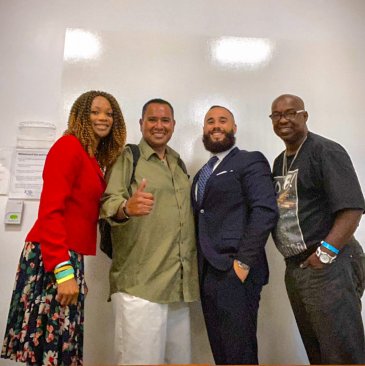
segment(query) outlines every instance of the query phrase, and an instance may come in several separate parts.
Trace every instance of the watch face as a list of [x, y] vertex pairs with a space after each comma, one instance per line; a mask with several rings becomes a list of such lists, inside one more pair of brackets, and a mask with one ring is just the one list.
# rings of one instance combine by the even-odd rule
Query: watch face
[[329, 264], [331, 263], [335, 260], [336, 256], [333, 257], [328, 254], [328, 253], [321, 251], [320, 247], [318, 247], [316, 251], [316, 254], [319, 259], [321, 263], [325, 264]]
[[325, 264], [329, 263], [330, 262], [330, 258], [328, 254], [326, 253], [321, 252], [320, 256], [319, 257], [320, 261]]

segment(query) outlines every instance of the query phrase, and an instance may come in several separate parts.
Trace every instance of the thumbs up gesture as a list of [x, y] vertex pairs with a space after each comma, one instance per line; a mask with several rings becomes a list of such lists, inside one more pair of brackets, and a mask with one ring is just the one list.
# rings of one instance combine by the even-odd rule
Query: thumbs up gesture
[[127, 201], [125, 207], [125, 211], [128, 216], [142, 216], [150, 214], [153, 207], [154, 202], [154, 198], [152, 194], [144, 191], [147, 185], [146, 179], [142, 179], [142, 180], [136, 191]]

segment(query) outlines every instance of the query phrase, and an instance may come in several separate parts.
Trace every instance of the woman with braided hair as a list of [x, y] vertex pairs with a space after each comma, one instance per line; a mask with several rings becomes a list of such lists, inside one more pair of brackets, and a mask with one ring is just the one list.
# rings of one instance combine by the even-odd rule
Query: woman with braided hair
[[26, 363], [27, 365], [68, 366], [82, 365], [83, 351], [84, 299], [87, 292], [87, 288], [84, 277], [83, 255], [95, 255], [96, 249], [97, 224], [99, 212], [99, 201], [105, 189], [104, 175], [114, 163], [124, 146], [126, 135], [126, 129], [122, 113], [116, 100], [112, 95], [99, 91], [88, 91], [80, 96], [74, 103], [71, 109], [67, 129], [64, 134], [52, 147], [47, 156], [43, 173], [43, 188], [40, 200], [38, 218], [27, 237], [18, 268], [9, 313], [1, 357]]

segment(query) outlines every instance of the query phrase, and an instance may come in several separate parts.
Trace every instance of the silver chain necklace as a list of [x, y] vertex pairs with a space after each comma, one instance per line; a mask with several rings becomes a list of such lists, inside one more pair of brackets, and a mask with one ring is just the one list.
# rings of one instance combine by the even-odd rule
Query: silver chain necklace
[[300, 151], [300, 150], [302, 147], [307, 138], [307, 134], [297, 150], [292, 161], [291, 162], [289, 166], [289, 168], [287, 168], [287, 160], [286, 151], [284, 152], [283, 157], [282, 175], [282, 176], [286, 176], [290, 170]]

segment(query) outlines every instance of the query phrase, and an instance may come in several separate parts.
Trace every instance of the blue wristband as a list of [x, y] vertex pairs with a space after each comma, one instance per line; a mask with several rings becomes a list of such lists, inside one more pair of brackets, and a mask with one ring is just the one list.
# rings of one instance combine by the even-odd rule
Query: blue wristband
[[339, 254], [340, 250], [336, 248], [330, 244], [324, 241], [321, 241], [321, 245], [331, 251], [337, 255]]
[[75, 269], [71, 268], [60, 272], [56, 274], [55, 275], [56, 279], [61, 279], [71, 274], [74, 274], [74, 270]]

